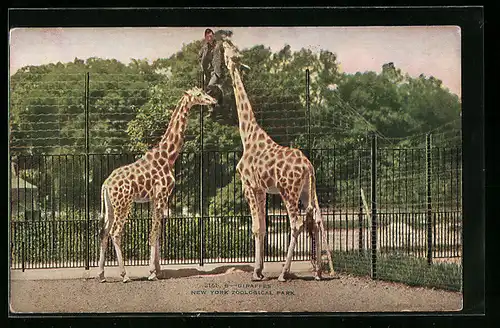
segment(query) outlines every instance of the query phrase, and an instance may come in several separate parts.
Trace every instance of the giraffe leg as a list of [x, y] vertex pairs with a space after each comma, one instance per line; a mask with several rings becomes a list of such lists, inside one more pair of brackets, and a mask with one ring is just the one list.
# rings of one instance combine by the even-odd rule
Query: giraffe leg
[[131, 280], [129, 278], [125, 269], [124, 264], [123, 256], [121, 248], [121, 228], [118, 228], [115, 233], [112, 234], [112, 239], [114, 246], [116, 252], [119, 269], [121, 273], [120, 274], [122, 278], [124, 283], [125, 283]]
[[121, 213], [121, 215], [115, 215], [115, 219], [111, 228], [111, 237], [115, 250], [120, 273], [124, 283], [130, 281], [125, 269], [123, 256], [121, 248], [121, 239], [123, 228], [129, 213], [131, 209], [132, 203], [131, 201], [123, 200], [123, 204], [118, 207], [113, 209], [115, 214], [117, 213]]
[[265, 204], [266, 196], [265, 192], [261, 190], [255, 191], [249, 186], [245, 186], [244, 193], [250, 208], [252, 217], [252, 230], [255, 240], [255, 260], [254, 271], [252, 277], [252, 281], [258, 281], [267, 280], [263, 273], [262, 275], [264, 259], [264, 244], [266, 231], [265, 212]]
[[160, 259], [160, 252], [161, 248], [160, 247], [160, 242], [158, 237], [157, 242], [157, 247], [158, 251], [156, 252], [155, 263], [155, 268], [157, 275], [161, 272]]
[[291, 194], [287, 197], [283, 192], [281, 194], [286, 206], [290, 221], [291, 234], [291, 238], [290, 243], [288, 249], [286, 261], [283, 267], [282, 272], [278, 278], [278, 280], [282, 282], [286, 281], [286, 278], [290, 271], [291, 263], [295, 247], [297, 243], [298, 236], [299, 236], [303, 229], [303, 222], [299, 222], [298, 217], [298, 198]]
[[314, 209], [312, 206], [308, 206], [310, 198], [306, 188], [306, 192], [303, 191], [300, 199], [305, 206], [307, 206], [306, 211], [306, 221], [307, 231], [309, 235], [310, 239], [311, 259], [311, 263], [313, 268], [313, 272], [317, 273], [318, 268], [318, 255], [321, 251], [321, 245], [319, 242], [318, 235], [319, 231], [317, 226], [314, 220]]
[[108, 231], [106, 231], [102, 234], [105, 234], [101, 239], [100, 253], [99, 260], [99, 269], [98, 278], [100, 282], [105, 282], [106, 280], [104, 274], [104, 269], [105, 255], [109, 239]]
[[254, 279], [263, 280], [268, 280], [262, 273], [264, 264], [264, 256], [265, 244], [264, 246], [266, 231], [266, 220], [265, 211], [266, 195], [264, 191], [259, 192], [255, 193], [255, 195], [258, 207], [258, 228], [254, 230], [257, 231], [255, 241], [256, 248], [255, 253], [259, 255], [256, 259], [253, 277]]
[[319, 229], [318, 225], [315, 221], [313, 224], [312, 239], [311, 237], [312, 243], [313, 255], [311, 260], [312, 260], [314, 272], [314, 276], [315, 280], [321, 280], [322, 276], [321, 277], [322, 272], [321, 265], [321, 252], [322, 246], [321, 248], [322, 242], [320, 238]]
[[334, 268], [333, 265], [333, 261], [329, 246], [327, 242], [327, 237], [323, 221], [320, 215], [322, 214], [316, 214], [320, 216], [318, 220], [317, 218], [316, 221], [318, 227], [321, 234], [321, 240], [324, 244], [325, 243], [327, 255], [330, 271], [330, 275], [334, 276], [335, 274]]
[[160, 272], [159, 259], [159, 235], [161, 224], [162, 213], [162, 209], [157, 206], [156, 204], [153, 216], [153, 224], [151, 229], [150, 238], [150, 263], [149, 268], [150, 274], [148, 278], [149, 281], [157, 280], [157, 277]]

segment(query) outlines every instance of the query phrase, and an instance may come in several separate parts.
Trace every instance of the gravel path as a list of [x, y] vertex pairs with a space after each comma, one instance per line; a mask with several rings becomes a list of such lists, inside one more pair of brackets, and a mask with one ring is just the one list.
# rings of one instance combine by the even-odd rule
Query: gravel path
[[99, 283], [92, 278], [45, 280], [12, 280], [10, 285], [11, 309], [16, 312], [34, 312], [43, 313], [52, 312], [69, 313], [102, 312], [234, 312], [248, 311], [253, 312], [263, 311], [276, 312], [348, 312], [397, 311], [451, 311], [460, 310], [462, 305], [462, 294], [454, 292], [412, 287], [401, 284], [372, 280], [368, 278], [339, 275], [334, 279], [326, 276], [324, 281], [314, 281], [310, 272], [298, 272], [293, 280], [281, 284], [277, 279], [279, 272], [264, 272], [271, 280], [255, 283], [250, 282], [251, 266], [225, 267], [222, 273], [201, 273], [195, 269], [168, 270], [167, 278], [152, 282], [131, 275], [132, 281], [125, 284], [111, 274], [106, 283]]

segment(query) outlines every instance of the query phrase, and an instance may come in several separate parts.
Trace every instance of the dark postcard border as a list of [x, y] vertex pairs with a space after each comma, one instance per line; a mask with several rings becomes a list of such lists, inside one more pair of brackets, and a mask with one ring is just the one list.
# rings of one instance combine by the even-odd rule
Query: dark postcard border
[[[484, 213], [484, 100], [484, 64], [483, 37], [484, 13], [482, 7], [414, 8], [403, 7], [395, 8], [316, 8], [206, 9], [202, 8], [188, 9], [103, 9], [93, 10], [87, 9], [9, 10], [8, 27], [71, 27], [152, 26], [327, 26], [452, 25], [460, 26], [462, 38], [462, 78], [463, 175], [463, 207], [464, 215], [463, 246], [464, 296], [463, 311], [454, 314], [424, 313], [381, 313], [375, 314], [343, 313], [319, 314], [318, 320], [335, 319], [336, 323], [354, 325], [370, 320], [376, 323], [411, 323], [424, 322], [441, 323], [464, 319], [463, 314], [483, 314], [485, 307], [484, 276], [485, 272], [484, 245], [485, 218]], [[104, 322], [129, 322], [130, 318], [127, 314], [120, 320], [112, 319], [105, 314], [98, 320]], [[275, 313], [271, 317], [279, 317], [286, 321], [294, 321], [288, 315]], [[206, 323], [210, 322], [212, 314], [200, 314], [200, 319]], [[52, 323], [58, 315], [41, 319], [45, 324]], [[177, 323], [187, 323], [193, 321], [187, 318], [182, 318]], [[80, 316], [69, 320], [75, 323], [83, 321]], [[180, 314], [160, 315], [172, 319]], [[248, 315], [237, 315], [239, 319], [248, 320]], [[19, 321], [27, 323], [33, 319], [22, 319]], [[232, 319], [226, 314], [222, 314], [223, 318]], [[294, 317], [301, 313], [294, 313]]]
[[321, 8], [304, 7], [260, 8], [231, 8], [195, 7], [187, 9], [158, 7], [146, 9], [142, 8], [99, 8], [94, 10], [81, 8], [65, 9], [47, 9], [43, 10], [29, 9], [25, 10], [13, 9], [9, 12], [9, 27], [110, 27], [123, 26], [134, 27], [145, 26], [149, 27], [170, 26], [314, 26], [409, 25], [457, 25], [461, 26], [478, 24], [483, 19], [482, 10], [478, 7], [449, 7], [445, 8], [433, 7], [362, 7], [358, 8], [340, 7], [333, 8], [329, 7]]

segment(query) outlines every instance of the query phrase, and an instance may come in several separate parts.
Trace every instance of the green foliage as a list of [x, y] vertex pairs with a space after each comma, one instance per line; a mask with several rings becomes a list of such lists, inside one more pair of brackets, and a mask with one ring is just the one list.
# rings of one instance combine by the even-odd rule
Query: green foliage
[[[383, 255], [379, 254], [377, 257], [377, 277], [380, 279], [403, 283], [412, 286], [416, 286], [431, 287], [456, 291], [461, 291], [462, 285], [462, 266], [454, 263], [434, 263], [429, 265], [425, 258], [419, 258], [395, 253]], [[369, 275], [371, 268], [371, 252], [334, 252], [332, 255], [335, 270], [340, 272], [363, 276]], [[325, 269], [328, 269], [324, 263]]]
[[[79, 266], [85, 261], [87, 252], [86, 244], [87, 224], [85, 219], [72, 220], [69, 216], [65, 219], [15, 222], [11, 223], [11, 232], [12, 240], [11, 257], [14, 267], [20, 267], [24, 255], [24, 260], [28, 267], [36, 267], [41, 264], [59, 267], [64, 265]], [[213, 219], [206, 218], [204, 222], [204, 259], [229, 258], [247, 258], [253, 255], [253, 239], [249, 230], [237, 220], [229, 221], [225, 219]], [[200, 222], [198, 218], [166, 218], [164, 222], [161, 237], [161, 260], [167, 261], [198, 260], [200, 255]], [[151, 220], [140, 217], [133, 217], [128, 220], [123, 233], [122, 244], [122, 251], [127, 265], [140, 263], [147, 264], [150, 250], [149, 241], [149, 235]], [[97, 220], [90, 220], [89, 231], [89, 258], [91, 266], [97, 265], [100, 246], [99, 231], [100, 227]], [[106, 261], [116, 261], [115, 248], [109, 240], [106, 256]]]
[[128, 122], [135, 113], [136, 109], [144, 103], [147, 97], [148, 85], [159, 80], [160, 76], [147, 66], [147, 62], [134, 60], [131, 64], [126, 65], [115, 60], [107, 60], [96, 58], [90, 58], [85, 61], [75, 58], [74, 62], [23, 67], [10, 78], [10, 120], [12, 133], [11, 146], [18, 151], [25, 153], [81, 153], [85, 148], [85, 84], [86, 74], [89, 73], [89, 122], [91, 136], [90, 149], [96, 152], [111, 152], [120, 150], [127, 139], [124, 122]]
[[36, 267], [41, 263], [45, 264], [49, 263], [54, 266], [58, 267], [62, 265], [73, 266], [78, 266], [84, 261], [86, 250], [84, 240], [86, 233], [86, 220], [68, 220], [43, 220], [16, 222], [11, 222], [11, 239], [12, 243], [11, 254], [11, 258], [14, 267], [20, 267], [23, 257], [28, 268]]
[[218, 189], [213, 197], [209, 198], [209, 205], [208, 210], [211, 215], [218, 215], [231, 216], [248, 214], [249, 210], [242, 189], [242, 185], [239, 176], [236, 172], [231, 172], [234, 174], [231, 181], [222, 187], [215, 185], [211, 185], [212, 188]]

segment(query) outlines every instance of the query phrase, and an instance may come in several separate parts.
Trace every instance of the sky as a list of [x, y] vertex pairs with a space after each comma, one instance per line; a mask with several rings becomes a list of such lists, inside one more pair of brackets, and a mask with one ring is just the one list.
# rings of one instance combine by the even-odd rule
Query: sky
[[[461, 97], [461, 43], [460, 28], [456, 26], [414, 26], [412, 27], [222, 27], [233, 31], [232, 41], [241, 49], [261, 44], [275, 51], [282, 49], [285, 44], [290, 44], [292, 51], [308, 48], [315, 52], [323, 49], [336, 53], [343, 72], [350, 73], [370, 71], [380, 72], [383, 64], [393, 62], [395, 66], [411, 76], [415, 77], [423, 73], [427, 76], [433, 76], [443, 81], [443, 86]], [[152, 61], [161, 58], [167, 58], [181, 49], [182, 45], [203, 38], [204, 27], [146, 27], [136, 28], [120, 27], [116, 28], [17, 28], [10, 31], [9, 45], [10, 59], [10, 75], [14, 74], [17, 69], [29, 65], [38, 65], [61, 62], [72, 62], [75, 58], [84, 59], [95, 57], [118, 60], [126, 64], [132, 59], [147, 59]], [[210, 27], [215, 31], [220, 27]]]

